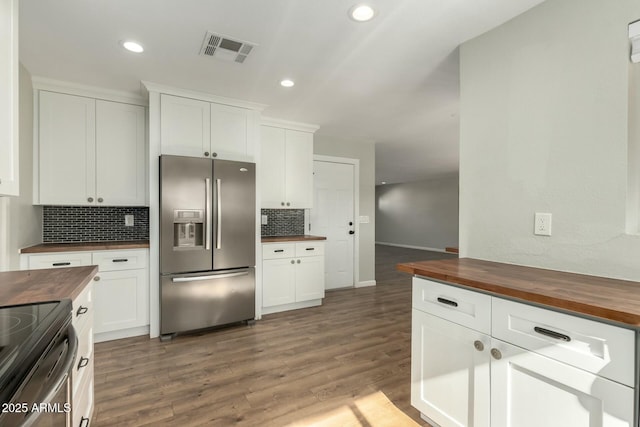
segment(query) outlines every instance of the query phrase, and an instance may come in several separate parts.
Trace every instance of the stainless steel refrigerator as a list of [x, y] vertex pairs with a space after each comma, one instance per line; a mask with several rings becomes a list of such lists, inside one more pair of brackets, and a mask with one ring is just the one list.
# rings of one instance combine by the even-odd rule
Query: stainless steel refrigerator
[[162, 155], [160, 159], [160, 256], [161, 334], [165, 339], [175, 333], [255, 319], [255, 211], [255, 164], [251, 163]]

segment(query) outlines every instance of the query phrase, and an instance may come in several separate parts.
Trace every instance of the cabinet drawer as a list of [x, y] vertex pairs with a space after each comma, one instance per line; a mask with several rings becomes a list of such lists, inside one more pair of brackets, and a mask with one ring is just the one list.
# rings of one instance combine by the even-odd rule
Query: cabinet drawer
[[290, 258], [295, 256], [295, 245], [292, 243], [286, 243], [282, 244], [278, 243], [279, 244], [263, 244], [263, 252], [262, 259], [271, 259]]
[[78, 349], [72, 371], [72, 381], [73, 387], [72, 389], [75, 395], [85, 377], [89, 376], [93, 377], [93, 361], [94, 353], [93, 349], [94, 345], [93, 336], [93, 327], [88, 323], [83, 330], [77, 331], [78, 335]]
[[93, 264], [98, 265], [100, 272], [107, 271], [114, 271], [138, 269], [146, 268], [147, 262], [147, 250], [128, 250], [126, 251], [107, 251], [93, 252]]
[[300, 242], [295, 244], [295, 257], [314, 256], [319, 256], [324, 255], [324, 243], [318, 242]]
[[[94, 403], [94, 381], [93, 374], [89, 376], [84, 376], [80, 386], [76, 392], [72, 395], [72, 411], [73, 427], [89, 427], [92, 415]], [[93, 369], [93, 362], [91, 362], [91, 369]]]
[[59, 268], [92, 265], [91, 253], [87, 252], [67, 252], [63, 253], [36, 255], [30, 255], [28, 261], [28, 269], [36, 269]]
[[93, 312], [94, 308], [93, 303], [93, 284], [91, 281], [85, 288], [77, 298], [73, 302], [72, 324], [78, 333], [84, 328], [84, 325], [93, 323]]
[[634, 340], [635, 336], [632, 330], [545, 309], [498, 298], [493, 298], [492, 335], [499, 339], [615, 381], [634, 387], [634, 359], [635, 351]]
[[419, 310], [487, 334], [491, 333], [491, 296], [432, 281], [421, 278], [413, 277], [412, 307]]

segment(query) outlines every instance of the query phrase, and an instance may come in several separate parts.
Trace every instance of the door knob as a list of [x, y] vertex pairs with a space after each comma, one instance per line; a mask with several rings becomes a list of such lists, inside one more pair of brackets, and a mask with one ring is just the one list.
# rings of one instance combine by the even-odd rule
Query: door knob
[[349, 232], [350, 236], [351, 235], [355, 234], [355, 231], [351, 230]]

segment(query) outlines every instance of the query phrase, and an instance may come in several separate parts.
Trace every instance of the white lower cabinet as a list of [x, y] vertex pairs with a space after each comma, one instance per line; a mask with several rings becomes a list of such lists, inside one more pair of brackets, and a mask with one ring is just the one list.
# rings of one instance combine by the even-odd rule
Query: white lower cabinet
[[92, 338], [97, 342], [148, 334], [149, 330], [149, 294], [148, 249], [130, 249], [128, 250], [110, 250], [90, 252], [68, 252], [33, 254], [22, 255], [21, 264], [23, 269], [57, 268], [86, 265], [97, 265], [99, 269], [98, 273], [94, 278], [93, 287], [94, 299], [93, 307]]
[[264, 314], [312, 306], [321, 304], [325, 289], [324, 242], [306, 243], [292, 243], [263, 244], [263, 259], [262, 263], [263, 277], [262, 305]]
[[[545, 309], [530, 306], [419, 278], [414, 278], [412, 321], [412, 367], [411, 402], [431, 424], [442, 427], [634, 427], [635, 389], [591, 371], [597, 358], [605, 360], [602, 371], [626, 382], [628, 375], [633, 375], [634, 368], [629, 366], [628, 350], [635, 355], [635, 333], [630, 330]], [[468, 323], [469, 313], [483, 320], [487, 314], [492, 318], [492, 330], [486, 330], [486, 322]], [[524, 340], [530, 348], [525, 348], [496, 338], [495, 334], [513, 337], [514, 341]], [[429, 299], [437, 304], [428, 304]]]
[[85, 288], [72, 302], [72, 324], [76, 332], [78, 343], [78, 349], [71, 374], [71, 383], [72, 427], [85, 427], [89, 426], [94, 407], [94, 388], [93, 384], [94, 378], [93, 362], [94, 352], [93, 327], [94, 305], [93, 284], [89, 283]]

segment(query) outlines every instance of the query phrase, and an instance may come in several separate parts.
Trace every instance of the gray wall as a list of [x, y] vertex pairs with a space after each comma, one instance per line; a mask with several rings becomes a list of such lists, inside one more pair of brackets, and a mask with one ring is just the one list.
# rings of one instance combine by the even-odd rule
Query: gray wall
[[359, 265], [359, 278], [360, 282], [375, 280], [375, 199], [375, 148], [373, 143], [359, 142], [331, 136], [316, 134], [314, 138], [314, 154], [356, 159], [360, 159], [359, 194], [359, 207], [361, 216], [369, 216], [371, 222], [367, 224], [360, 224], [359, 247], [360, 260]]
[[30, 74], [21, 64], [19, 72], [19, 177], [20, 195], [16, 197], [9, 197], [5, 198], [7, 220], [6, 225], [7, 229], [1, 232], [7, 248], [9, 270], [19, 270], [19, 250], [24, 247], [41, 242], [42, 236], [42, 208], [38, 206], [32, 206], [33, 198], [33, 91]]
[[[640, 19], [640, 2], [636, 0], [555, 0], [545, 2], [507, 23], [461, 46], [460, 239], [461, 256], [627, 279], [640, 280], [640, 235], [626, 232], [627, 177], [629, 130], [638, 124], [638, 114], [628, 116], [630, 84], [639, 85], [639, 81], [630, 79], [628, 23]], [[533, 231], [534, 212], [551, 212], [553, 216], [552, 237], [534, 236]]]
[[411, 247], [443, 250], [447, 247], [458, 247], [458, 174], [435, 179], [397, 184], [376, 186], [376, 242]]

